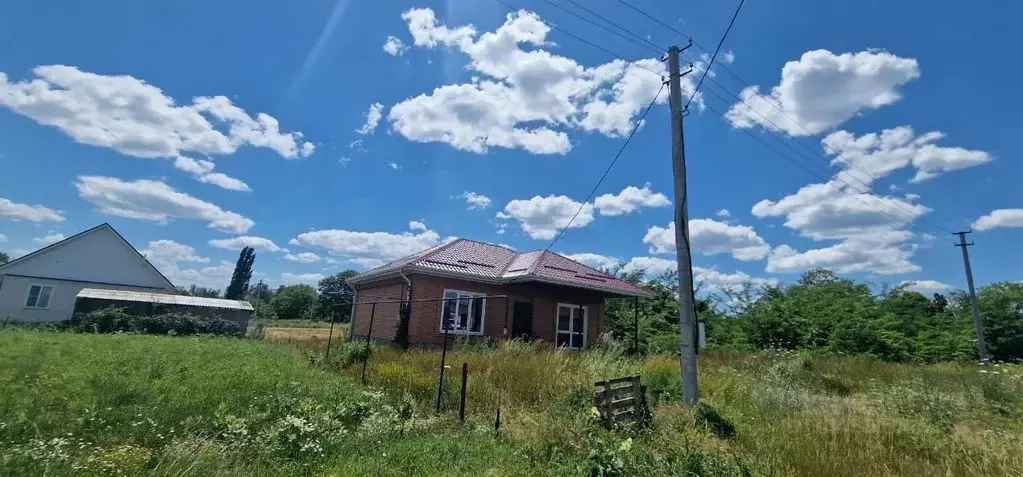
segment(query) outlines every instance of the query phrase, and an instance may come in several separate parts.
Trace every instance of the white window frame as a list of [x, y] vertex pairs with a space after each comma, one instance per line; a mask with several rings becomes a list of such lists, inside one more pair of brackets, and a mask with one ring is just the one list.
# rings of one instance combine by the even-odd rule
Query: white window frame
[[558, 346], [567, 349], [576, 349], [580, 350], [588, 348], [588, 306], [582, 306], [583, 320], [582, 343], [581, 347], [575, 347], [571, 346], [571, 336], [580, 333], [572, 331], [572, 327], [571, 318], [569, 321], [569, 330], [559, 330], [560, 309], [564, 308], [568, 308], [573, 310], [580, 309], [580, 305], [576, 304], [562, 303], [558, 303], [555, 311], [554, 322], [554, 328], [555, 332], [554, 341], [556, 347], [558, 342], [558, 335], [565, 334], [569, 335], [568, 345], [564, 345]]
[[[54, 285], [46, 284], [40, 284], [30, 284], [24, 304], [25, 309], [45, 310], [49, 309], [49, 305], [51, 304], [54, 297], [54, 292], [56, 288]], [[36, 306], [29, 306], [28, 301], [31, 296], [31, 291], [33, 287], [40, 287], [40, 295], [41, 297], [43, 288], [50, 288], [50, 293], [45, 307], [38, 306], [39, 299], [37, 298]]]
[[446, 333], [451, 334], [480, 336], [484, 334], [487, 304], [487, 298], [482, 298], [482, 310], [480, 314], [480, 332], [475, 332], [463, 329], [451, 329], [445, 330], [445, 316], [444, 311], [448, 300], [445, 298], [448, 293], [453, 293], [457, 294], [458, 298], [453, 300], [456, 304], [455, 315], [457, 324], [458, 308], [463, 298], [470, 298], [470, 307], [468, 313], [470, 320], [472, 319], [472, 307], [477, 298], [485, 297], [486, 293], [471, 292], [453, 289], [444, 289], [441, 298], [439, 332], [442, 334]]

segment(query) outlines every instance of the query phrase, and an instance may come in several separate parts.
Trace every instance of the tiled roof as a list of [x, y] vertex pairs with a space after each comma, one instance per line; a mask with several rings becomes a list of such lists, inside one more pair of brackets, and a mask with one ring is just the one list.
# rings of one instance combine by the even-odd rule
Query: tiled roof
[[452, 242], [429, 249], [368, 271], [352, 279], [352, 283], [368, 282], [391, 275], [399, 270], [442, 273], [467, 279], [501, 283], [539, 281], [630, 296], [648, 296], [649, 292], [643, 288], [552, 252], [542, 250], [518, 253], [501, 246], [465, 239], [458, 239]]

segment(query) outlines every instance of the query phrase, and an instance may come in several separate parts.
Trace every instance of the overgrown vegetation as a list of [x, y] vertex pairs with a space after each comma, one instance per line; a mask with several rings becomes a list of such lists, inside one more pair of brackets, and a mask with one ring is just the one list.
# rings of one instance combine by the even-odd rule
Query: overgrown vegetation
[[[948, 361], [968, 361], [977, 359], [974, 328], [968, 296], [960, 291], [946, 295], [936, 294], [930, 298], [901, 286], [875, 292], [866, 284], [839, 277], [829, 270], [817, 269], [805, 273], [797, 283], [759, 289], [748, 283], [738, 289], [701, 295], [697, 305], [699, 318], [707, 324], [709, 345], [712, 349], [748, 352], [771, 349], [810, 350], [838, 355], [863, 355], [891, 362], [934, 363]], [[1023, 359], [1023, 283], [996, 283], [981, 288], [978, 293], [989, 353], [994, 360], [1014, 361]], [[654, 298], [640, 300], [640, 350], [649, 353], [674, 352], [678, 349], [677, 298], [677, 279], [673, 273], [652, 280], [647, 286], [656, 293]], [[607, 331], [618, 341], [633, 346], [633, 310], [631, 301], [609, 302]], [[637, 273], [623, 276], [637, 282], [641, 276]]]
[[[238, 339], [78, 334], [0, 329], [0, 475], [808, 475], [1014, 475], [1023, 465], [1023, 369], [1016, 365], [980, 366], [965, 364], [917, 365], [883, 363], [860, 358], [811, 356], [786, 350], [751, 354], [702, 353], [701, 384], [706, 408], [688, 409], [678, 402], [678, 358], [660, 355], [635, 360], [614, 347], [579, 353], [559, 352], [539, 344], [508, 342], [495, 349], [460, 344], [449, 352], [442, 413], [433, 413], [440, 351], [373, 347], [367, 370], [368, 388], [357, 385], [364, 343], [346, 343], [332, 350], [330, 362], [324, 362], [322, 341], [302, 341], [299, 348]], [[593, 381], [636, 373], [650, 386], [654, 419], [651, 429], [608, 432], [593, 423]], [[464, 426], [455, 420], [460, 363], [469, 362], [468, 421]], [[498, 404], [503, 412], [500, 437], [492, 430]]]
[[247, 330], [241, 323], [215, 317], [202, 317], [186, 313], [170, 313], [148, 316], [135, 315], [115, 306], [75, 316], [67, 326], [70, 331], [82, 333], [131, 333], [181, 336], [198, 335], [243, 336]]

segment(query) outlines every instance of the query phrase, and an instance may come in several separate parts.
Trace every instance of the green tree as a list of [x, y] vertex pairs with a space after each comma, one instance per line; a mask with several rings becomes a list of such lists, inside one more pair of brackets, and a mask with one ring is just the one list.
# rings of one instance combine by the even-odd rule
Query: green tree
[[186, 293], [191, 296], [213, 298], [220, 298], [220, 290], [212, 288], [202, 287], [192, 284]]
[[332, 313], [336, 321], [345, 322], [350, 321], [351, 305], [355, 291], [353, 286], [349, 284], [348, 280], [357, 275], [355, 270], [344, 270], [332, 276], [327, 277], [319, 281], [318, 286], [319, 297], [317, 311], [317, 315], [328, 320]]
[[984, 324], [984, 334], [989, 353], [992, 359], [1006, 361], [1023, 360], [1023, 283], [1000, 282], [983, 287], [978, 294], [978, 299]]
[[302, 284], [286, 286], [280, 286], [270, 301], [270, 306], [278, 319], [307, 319], [311, 317], [318, 298], [316, 290], [312, 286]]
[[258, 283], [250, 287], [247, 293], [247, 300], [254, 301], [260, 300], [268, 302], [272, 297], [274, 293], [271, 288], [261, 280]]
[[252, 268], [255, 258], [255, 253], [253, 247], [244, 247], [241, 251], [234, 270], [231, 281], [224, 294], [225, 299], [238, 300], [243, 300], [249, 287], [249, 282], [252, 275]]
[[6, 253], [2, 252], [0, 252], [0, 266], [9, 262], [9, 257]]

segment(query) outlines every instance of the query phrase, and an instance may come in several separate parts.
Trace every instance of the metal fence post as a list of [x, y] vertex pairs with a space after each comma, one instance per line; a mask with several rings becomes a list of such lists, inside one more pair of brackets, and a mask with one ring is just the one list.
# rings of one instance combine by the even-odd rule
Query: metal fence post
[[330, 329], [328, 337], [328, 341], [325, 354], [325, 362], [329, 364], [329, 355], [332, 342], [332, 338], [334, 325], [334, 314], [335, 313], [331, 312], [330, 317]]
[[460, 407], [459, 414], [461, 423], [465, 421], [466, 400], [468, 371], [467, 368], [467, 363], [463, 362], [462, 371], [461, 393], [460, 400]]
[[366, 382], [366, 368], [367, 368], [370, 350], [370, 343], [373, 324], [375, 313], [376, 303], [374, 302], [371, 307], [371, 313], [369, 325], [369, 329], [367, 331], [363, 364], [361, 380], [364, 385]]
[[[449, 335], [448, 330], [449, 326], [447, 320], [447, 318], [442, 316], [443, 339], [442, 350], [442, 355], [436, 401], [436, 411], [440, 413], [441, 407], [441, 403], [443, 391], [444, 374], [446, 363], [446, 356], [448, 337]], [[444, 300], [442, 303], [442, 311], [444, 304], [448, 301]]]

